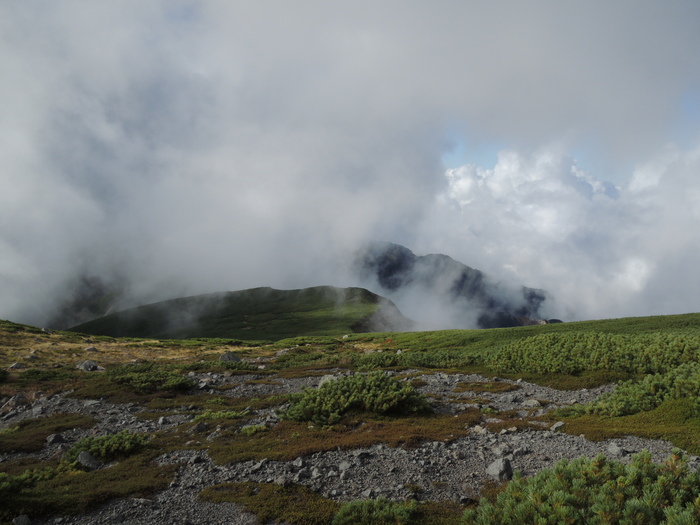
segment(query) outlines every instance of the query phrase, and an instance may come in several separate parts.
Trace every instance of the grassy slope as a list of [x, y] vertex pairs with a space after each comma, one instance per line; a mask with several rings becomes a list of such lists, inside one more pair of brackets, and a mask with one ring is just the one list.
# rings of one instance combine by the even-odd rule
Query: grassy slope
[[176, 299], [143, 306], [109, 315], [77, 326], [71, 329], [76, 332], [117, 337], [190, 338], [212, 338], [217, 337], [250, 340], [275, 340], [304, 334], [325, 335], [340, 335], [354, 331], [352, 326], [376, 311], [382, 300], [379, 296], [360, 288], [343, 289], [324, 286], [295, 290], [277, 290], [270, 288], [258, 288], [234, 292], [203, 295]]

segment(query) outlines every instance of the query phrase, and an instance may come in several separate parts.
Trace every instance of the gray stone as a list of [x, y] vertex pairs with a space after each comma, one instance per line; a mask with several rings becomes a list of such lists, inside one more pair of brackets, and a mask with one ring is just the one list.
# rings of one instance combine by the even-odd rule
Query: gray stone
[[338, 466], [338, 469], [341, 473], [346, 471], [350, 469], [351, 468], [351, 464], [350, 463], [346, 461], [342, 461]]
[[90, 346], [84, 349], [85, 352], [96, 352], [98, 351], [96, 347], [94, 346]]
[[93, 371], [97, 371], [101, 369], [104, 370], [104, 368], [98, 366], [97, 363], [92, 360], [84, 360], [86, 361], [79, 362], [77, 366], [75, 367], [81, 370], [90, 372]]
[[339, 378], [331, 374], [327, 374], [327, 375], [322, 376], [319, 382], [318, 387], [319, 388], [323, 386], [324, 384], [335, 381]]
[[614, 442], [612, 442], [607, 446], [607, 451], [611, 456], [620, 457], [628, 455], [630, 451], [628, 451]]
[[539, 408], [543, 405], [536, 399], [533, 398], [529, 399], [524, 400], [521, 405], [522, 406], [526, 408]]
[[31, 404], [25, 395], [20, 393], [12, 396], [7, 402], [0, 407], [0, 412], [5, 412], [14, 409], [27, 407]]
[[47, 444], [51, 445], [54, 444], [61, 443], [65, 443], [65, 439], [63, 437], [60, 433], [56, 433], [54, 434], [50, 434], [46, 439]]
[[100, 461], [90, 453], [86, 451], [82, 451], [78, 456], [77, 463], [82, 466], [88, 470], [93, 470], [98, 469], [102, 465]]
[[370, 488], [363, 491], [362, 490], [361, 496], [365, 498], [372, 498], [374, 494], [374, 493], [373, 489]]
[[511, 479], [513, 474], [512, 467], [510, 461], [506, 458], [499, 458], [488, 466], [486, 470], [486, 474], [493, 478], [494, 480], [499, 481], [506, 481]]
[[22, 369], [26, 367], [23, 364], [16, 362], [14, 363], [8, 367], [8, 370], [13, 370]]
[[283, 487], [289, 486], [290, 482], [286, 477], [282, 475], [274, 479], [274, 483]]
[[25, 514], [17, 517], [13, 519], [12, 523], [14, 524], [12, 525], [31, 525], [31, 520], [28, 515]]
[[564, 426], [564, 423], [561, 421], [557, 421], [559, 422], [554, 423], [550, 428], [551, 431], [555, 431], [559, 429]]
[[230, 351], [227, 351], [219, 357], [219, 361], [226, 362], [241, 362], [241, 359], [234, 353]]

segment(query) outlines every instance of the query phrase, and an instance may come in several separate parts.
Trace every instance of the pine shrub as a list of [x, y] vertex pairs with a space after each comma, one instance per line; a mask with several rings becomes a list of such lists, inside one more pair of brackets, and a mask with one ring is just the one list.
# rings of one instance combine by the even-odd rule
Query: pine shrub
[[66, 460], [70, 462], [75, 461], [81, 452], [86, 451], [98, 458], [107, 461], [120, 457], [124, 457], [132, 454], [140, 450], [148, 442], [148, 436], [144, 434], [132, 434], [125, 430], [118, 433], [110, 435], [97, 437], [92, 436], [82, 439], [76, 443], [71, 448], [66, 454]]
[[409, 383], [387, 375], [383, 372], [372, 372], [367, 374], [356, 374], [322, 384], [319, 388], [308, 388], [291, 399], [291, 405], [284, 415], [285, 418], [297, 421], [310, 421], [322, 426], [336, 424], [346, 412], [353, 410], [367, 411], [381, 414], [392, 413], [413, 413], [427, 409], [427, 400], [417, 392]]
[[662, 465], [653, 464], [648, 450], [634, 456], [628, 465], [608, 460], [601, 455], [594, 459], [581, 458], [571, 461], [564, 460], [530, 478], [516, 476], [493, 503], [482, 498], [478, 508], [465, 511], [461, 525], [511, 524], [515, 525], [544, 524], [629, 524], [642, 525], [700, 523], [700, 474], [689, 470], [686, 460], [678, 450]]

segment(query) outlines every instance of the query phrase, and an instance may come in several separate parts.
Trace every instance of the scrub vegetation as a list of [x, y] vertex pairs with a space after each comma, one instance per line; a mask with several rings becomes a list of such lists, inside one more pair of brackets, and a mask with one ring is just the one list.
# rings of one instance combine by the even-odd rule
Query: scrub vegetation
[[[669, 440], [689, 454], [700, 454], [700, 313], [485, 330], [452, 330], [428, 332], [357, 333], [329, 325], [321, 314], [302, 326], [295, 321], [277, 332], [296, 336], [259, 338], [253, 327], [251, 339], [210, 331], [214, 338], [170, 339], [100, 336], [48, 331], [0, 320], [0, 396], [45, 396], [68, 391], [73, 398], [135, 404], [146, 409], [137, 416], [146, 419], [166, 417], [174, 411], [191, 416], [188, 422], [150, 434], [121, 433], [84, 438], [51, 459], [40, 461], [25, 457], [43, 448], [49, 435], [73, 429], [90, 429], [97, 423], [94, 418], [68, 413], [31, 417], [0, 429], [0, 453], [15, 457], [0, 464], [0, 523], [31, 509], [36, 517], [85, 512], [114, 498], [151, 495], [171, 483], [177, 465], [161, 465], [153, 461], [160, 453], [185, 449], [204, 450], [218, 464], [256, 460], [288, 460], [326, 450], [363, 448], [375, 444], [411, 448], [428, 441], [448, 441], [467, 435], [477, 423], [496, 433], [505, 429], [538, 428], [539, 421], [506, 412], [498, 413], [499, 422], [486, 421], [495, 412], [482, 397], [518, 390], [519, 386], [496, 378], [519, 379], [568, 390], [615, 383], [615, 390], [588, 405], [575, 405], [540, 418], [565, 421], [562, 431], [596, 440], [632, 435]], [[258, 515], [259, 519], [301, 524], [364, 523], [524, 523], [697, 523], [700, 519], [700, 480], [688, 467], [683, 453], [677, 452], [663, 465], [654, 465], [646, 454], [637, 455], [629, 466], [599, 458], [563, 462], [530, 478], [518, 477], [465, 508], [457, 503], [362, 501], [339, 504], [298, 485], [280, 486], [269, 483], [229, 483], [207, 488], [200, 496], [209, 501], [233, 501]], [[453, 392], [475, 395], [457, 416], [441, 412], [435, 402], [417, 391], [427, 384], [422, 373], [478, 373], [492, 380], [457, 382]], [[297, 393], [251, 394], [256, 387], [279, 388], [282, 379], [324, 376], [331, 369], [336, 378]], [[222, 388], [199, 389], [194, 375], [239, 376], [247, 394], [231, 395]], [[75, 467], [75, 458], [83, 449], [111, 464], [87, 473]], [[271, 425], [254, 419], [255, 410], [276, 409], [281, 420]], [[92, 358], [107, 370], [87, 373], [74, 367], [77, 362]], [[235, 363], [217, 360], [228, 351], [243, 359]]]

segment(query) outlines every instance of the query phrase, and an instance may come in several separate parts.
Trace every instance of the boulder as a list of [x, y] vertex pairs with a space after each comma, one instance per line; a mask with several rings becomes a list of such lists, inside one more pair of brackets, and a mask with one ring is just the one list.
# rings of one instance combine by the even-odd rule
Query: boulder
[[234, 363], [237, 362], [241, 362], [241, 359], [234, 353], [230, 351], [227, 351], [219, 357], [219, 361], [226, 362], [230, 362]]
[[100, 461], [94, 456], [90, 452], [82, 451], [78, 456], [77, 463], [89, 471], [98, 469], [102, 465]]
[[95, 371], [101, 371], [105, 368], [98, 365], [92, 360], [86, 360], [78, 363], [76, 367], [81, 370], [88, 372]]
[[506, 458], [499, 458], [488, 466], [486, 470], [487, 475], [488, 475], [497, 481], [506, 481], [511, 479], [513, 475], [512, 467], [510, 461]]

